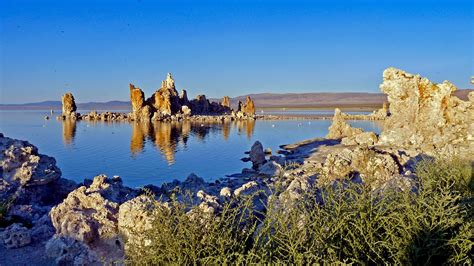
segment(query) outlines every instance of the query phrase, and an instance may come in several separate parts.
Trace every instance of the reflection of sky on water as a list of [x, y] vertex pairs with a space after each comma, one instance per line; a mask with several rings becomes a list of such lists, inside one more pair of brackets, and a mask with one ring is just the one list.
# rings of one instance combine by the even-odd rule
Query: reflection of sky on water
[[[121, 175], [127, 185], [136, 187], [151, 183], [158, 184], [175, 179], [182, 180], [192, 172], [209, 180], [223, 177], [227, 174], [239, 172], [251, 164], [241, 162], [240, 158], [245, 157], [244, 152], [249, 150], [254, 141], [258, 140], [276, 152], [280, 145], [292, 143], [310, 138], [326, 136], [331, 120], [240, 121], [229, 123], [151, 123], [147, 125], [124, 122], [111, 123], [101, 122], [72, 122], [58, 121], [53, 117], [49, 120], [44, 120], [44, 115], [50, 115], [49, 111], [0, 111], [0, 131], [9, 137], [27, 140], [38, 147], [40, 152], [55, 157], [64, 177], [79, 181], [100, 174]], [[380, 131], [376, 123], [368, 121], [350, 121], [354, 126], [378, 132]]]

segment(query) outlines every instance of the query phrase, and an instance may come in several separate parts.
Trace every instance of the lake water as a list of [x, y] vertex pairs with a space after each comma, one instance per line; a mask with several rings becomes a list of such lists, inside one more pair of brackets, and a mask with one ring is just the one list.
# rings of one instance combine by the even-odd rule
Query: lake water
[[[80, 121], [75, 123], [68, 121], [57, 121], [54, 116], [51, 120], [44, 120], [44, 116], [49, 115], [49, 111], [0, 111], [0, 130], [5, 136], [28, 141], [39, 148], [40, 153], [55, 157], [64, 177], [80, 182], [85, 178], [91, 178], [99, 174], [105, 174], [109, 176], [117, 175], [121, 176], [125, 184], [132, 187], [138, 187], [148, 184], [159, 185], [174, 179], [183, 180], [192, 172], [208, 180], [218, 179], [226, 175], [240, 172], [243, 167], [251, 167], [251, 163], [245, 163], [240, 160], [256, 140], [261, 141], [265, 148], [270, 147], [275, 154], [280, 145], [317, 137], [324, 137], [331, 122], [330, 120], [314, 120], [244, 121], [228, 123], [208, 124], [186, 122], [174, 123], [153, 123], [148, 126], [136, 123], [120, 122], [113, 123]], [[381, 131], [375, 121], [350, 121], [354, 126], [377, 132]]]

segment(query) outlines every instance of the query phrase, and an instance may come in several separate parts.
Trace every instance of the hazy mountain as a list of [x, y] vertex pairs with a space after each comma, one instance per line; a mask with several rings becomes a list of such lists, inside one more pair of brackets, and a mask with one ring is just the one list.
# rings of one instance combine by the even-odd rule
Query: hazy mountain
[[[341, 93], [283, 93], [279, 94], [275, 93], [266, 93], [245, 95], [231, 98], [232, 107], [236, 107], [239, 100], [244, 101], [247, 96], [250, 96], [254, 101], [257, 108], [285, 107], [288, 108], [322, 108], [345, 107], [356, 107], [379, 108], [386, 99], [386, 95], [381, 93]], [[130, 110], [130, 101], [109, 101], [107, 102], [98, 102], [78, 103], [78, 110]], [[19, 104], [0, 104], [0, 110], [17, 109], [23, 110], [26, 109], [61, 109], [61, 101], [44, 101], [42, 102]], [[469, 92], [474, 91], [473, 89], [456, 90], [455, 95], [464, 100], [467, 100], [467, 96]], [[221, 99], [214, 98], [210, 101], [220, 101]]]

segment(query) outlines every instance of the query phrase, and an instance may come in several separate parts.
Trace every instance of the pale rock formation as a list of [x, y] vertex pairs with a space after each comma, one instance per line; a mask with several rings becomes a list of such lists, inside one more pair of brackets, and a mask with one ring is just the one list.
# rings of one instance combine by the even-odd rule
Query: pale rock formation
[[144, 105], [145, 101], [144, 93], [140, 88], [136, 87], [132, 84], [129, 84], [130, 92], [130, 97], [132, 108], [132, 112], [137, 114]]
[[29, 230], [20, 224], [16, 223], [9, 226], [1, 233], [0, 238], [4, 241], [2, 241], [5, 247], [9, 249], [15, 248], [19, 248], [27, 245], [31, 243], [31, 238]]
[[69, 118], [73, 119], [76, 118], [76, 112], [77, 108], [75, 102], [75, 100], [72, 94], [73, 93], [67, 93], [62, 96], [62, 114], [64, 118]]
[[169, 208], [165, 205], [158, 202], [150, 197], [145, 195], [141, 195], [126, 202], [121, 205], [120, 204], [118, 216], [118, 229], [127, 239], [126, 249], [128, 245], [132, 245], [142, 247], [146, 246], [150, 244], [150, 240], [146, 238], [146, 231], [151, 229], [153, 225], [154, 217], [157, 208]]
[[184, 117], [188, 117], [192, 115], [192, 111], [191, 110], [188, 106], [184, 105], [181, 107], [181, 111], [184, 116]]
[[123, 256], [123, 242], [119, 235], [118, 226], [119, 208], [120, 204], [136, 196], [137, 191], [131, 189], [123, 186], [120, 178], [110, 179], [103, 175], [94, 178], [89, 187], [82, 186], [70, 193], [62, 203], [52, 208], [49, 215], [56, 230], [56, 238], [63, 237], [67, 239], [73, 239], [84, 243], [97, 254], [106, 254], [110, 258], [119, 258]]
[[232, 196], [232, 192], [231, 188], [227, 187], [225, 187], [221, 189], [219, 195], [222, 197], [226, 198], [230, 198]]
[[378, 140], [378, 138], [376, 134], [372, 132], [363, 132], [358, 134], [347, 137], [342, 138], [341, 143], [345, 145], [365, 145], [372, 146], [376, 144]]
[[[0, 164], [3, 181], [9, 183], [11, 186], [15, 184], [23, 186], [33, 186], [44, 185], [59, 179], [61, 175], [60, 169], [56, 166], [56, 162], [54, 158], [44, 155], [38, 153], [38, 149], [26, 141], [17, 140], [5, 137], [0, 134]], [[0, 196], [2, 193], [0, 190]]]
[[241, 110], [246, 116], [253, 117], [255, 114], [255, 105], [253, 101], [249, 95], [248, 97], [247, 95], [245, 104], [242, 105]]
[[154, 93], [147, 101], [149, 105], [155, 109], [158, 112], [164, 115], [172, 115], [176, 113], [181, 110], [180, 100], [181, 100], [179, 95], [175, 87], [174, 80], [172, 77], [171, 73], [168, 73], [166, 79], [162, 81], [161, 88]]
[[474, 105], [472, 91], [469, 95], [470, 101], [463, 101], [451, 94], [458, 89], [448, 81], [438, 84], [433, 83], [419, 75], [410, 74], [396, 68], [387, 68], [383, 74], [383, 82], [380, 86], [381, 90], [388, 95], [390, 116], [385, 120], [384, 129], [380, 137], [379, 145], [392, 145], [400, 147], [418, 148], [429, 154], [459, 155], [468, 158], [474, 158]]
[[363, 132], [363, 130], [359, 128], [355, 128], [351, 127], [348, 123], [346, 123], [342, 115], [342, 113], [340, 109], [336, 108], [335, 111], [332, 124], [329, 128], [329, 132], [326, 136], [326, 138], [331, 139], [340, 139], [344, 137], [350, 137], [359, 134]]
[[403, 174], [401, 164], [397, 159], [397, 154], [390, 154], [384, 151], [360, 147], [355, 148], [351, 149], [346, 148], [341, 151], [337, 151], [328, 155], [322, 167], [318, 182], [322, 184], [346, 178], [360, 178], [363, 182], [371, 185], [374, 189], [378, 188], [395, 177]]
[[259, 169], [259, 167], [263, 165], [266, 161], [265, 156], [263, 149], [263, 145], [258, 141], [256, 141], [252, 146], [249, 154], [250, 160], [251, 161], [253, 165], [253, 169]]
[[240, 197], [246, 195], [250, 195], [258, 191], [259, 187], [259, 184], [255, 181], [251, 181], [242, 185], [242, 186], [238, 188], [234, 191], [234, 195], [237, 197]]

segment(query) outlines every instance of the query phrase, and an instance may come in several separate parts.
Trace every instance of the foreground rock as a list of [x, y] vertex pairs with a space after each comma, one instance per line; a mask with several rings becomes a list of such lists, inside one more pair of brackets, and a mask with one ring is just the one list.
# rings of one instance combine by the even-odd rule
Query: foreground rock
[[326, 138], [333, 139], [340, 139], [344, 137], [352, 137], [359, 134], [363, 132], [363, 130], [359, 128], [354, 128], [347, 123], [344, 119], [342, 115], [342, 111], [336, 107], [332, 125], [329, 128], [329, 132], [326, 136]]
[[380, 86], [381, 90], [387, 94], [390, 105], [390, 115], [384, 123], [384, 129], [380, 138], [380, 144], [420, 149], [431, 154], [438, 153], [449, 155], [466, 156], [464, 157], [474, 159], [474, 93], [470, 92], [468, 101], [463, 101], [451, 94], [458, 89], [452, 83], [445, 81], [440, 84], [435, 84], [419, 75], [410, 74], [396, 68], [387, 68], [383, 74], [383, 82]]

